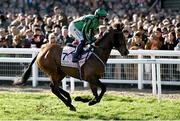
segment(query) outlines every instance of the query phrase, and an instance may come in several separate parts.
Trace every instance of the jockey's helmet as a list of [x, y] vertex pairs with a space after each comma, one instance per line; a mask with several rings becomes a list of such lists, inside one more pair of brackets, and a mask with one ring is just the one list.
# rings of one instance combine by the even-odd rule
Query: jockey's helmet
[[98, 8], [95, 12], [94, 15], [98, 17], [106, 17], [107, 15], [107, 14], [106, 10], [102, 8]]

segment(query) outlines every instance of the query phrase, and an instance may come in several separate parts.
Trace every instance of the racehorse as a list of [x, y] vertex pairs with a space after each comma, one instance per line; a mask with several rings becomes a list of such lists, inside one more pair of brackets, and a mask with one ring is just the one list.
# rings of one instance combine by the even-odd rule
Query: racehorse
[[[105, 65], [110, 55], [111, 50], [114, 48], [118, 50], [121, 54], [122, 56], [126, 56], [129, 52], [126, 47], [125, 37], [124, 36], [121, 29], [114, 28], [110, 27], [106, 33], [98, 42], [98, 46], [93, 46], [93, 50], [92, 53], [88, 59], [87, 59], [85, 64], [81, 67], [81, 78], [89, 83], [90, 87], [94, 97], [89, 100], [88, 99], [89, 105], [93, 105], [97, 103], [101, 100], [103, 96], [106, 91], [106, 86], [99, 80], [103, 74], [105, 70]], [[67, 75], [76, 78], [80, 79], [79, 73], [78, 72], [78, 68], [66, 67], [61, 65], [61, 62], [60, 57], [62, 53], [63, 46], [62, 46], [58, 44], [46, 44], [45, 46], [41, 47], [40, 51], [30, 64], [23, 74], [20, 80], [19, 80], [13, 83], [16, 85], [23, 84], [27, 82], [28, 78], [30, 77], [31, 69], [32, 66], [35, 61], [37, 65], [44, 73], [46, 73], [47, 74], [51, 82], [50, 86], [52, 91], [58, 98], [62, 100], [67, 107], [72, 111], [76, 111], [76, 108], [72, 105], [72, 101], [69, 93], [66, 91], [60, 88], [59, 85], [62, 79]], [[83, 101], [83, 97], [77, 97], [79, 98], [75, 98], [75, 100]], [[101, 90], [99, 94], [98, 93], [98, 88], [102, 89]]]

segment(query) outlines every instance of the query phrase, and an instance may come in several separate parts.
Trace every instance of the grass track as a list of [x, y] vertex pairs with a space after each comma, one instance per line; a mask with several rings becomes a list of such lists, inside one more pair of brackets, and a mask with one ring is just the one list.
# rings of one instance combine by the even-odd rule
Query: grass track
[[[21, 92], [10, 92], [2, 91], [0, 94], [0, 120], [73, 120], [124, 120], [122, 119], [129, 120], [136, 120], [140, 119], [147, 120], [157, 120], [155, 119], [162, 120], [180, 120], [180, 99], [176, 99], [164, 98], [159, 104], [155, 97], [149, 96], [129, 96], [119, 95], [111, 93], [106, 94], [103, 98], [101, 102], [93, 106], [89, 107], [87, 103], [77, 102], [73, 101], [73, 105], [76, 107], [77, 111], [75, 112], [69, 111], [69, 109], [50, 92], [35, 93], [25, 92], [27, 93]], [[91, 94], [86, 92], [84, 93], [74, 92], [76, 93], [71, 94], [73, 99], [76, 95], [86, 96], [91, 96]]]

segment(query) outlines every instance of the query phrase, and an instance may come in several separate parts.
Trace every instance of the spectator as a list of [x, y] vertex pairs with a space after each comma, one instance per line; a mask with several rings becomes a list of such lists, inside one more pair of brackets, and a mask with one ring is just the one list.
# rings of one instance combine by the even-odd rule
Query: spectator
[[133, 23], [131, 26], [131, 36], [133, 36], [133, 35], [138, 29], [136, 23]]
[[[166, 75], [162, 76], [163, 80], [177, 80], [174, 75], [176, 72], [174, 71], [172, 75], [171, 71], [173, 71], [169, 69], [173, 68], [177, 68], [177, 65], [175, 64], [162, 64], [163, 69], [162, 67], [161, 71], [164, 72], [162, 73]], [[174, 48], [176, 45], [177, 44], [176, 41], [175, 33], [173, 32], [169, 32], [167, 36], [165, 38], [165, 43], [163, 49], [168, 50], [174, 50]], [[163, 56], [166, 58], [174, 58], [172, 57], [167, 57]]]
[[54, 33], [50, 33], [52, 34], [49, 34], [48, 38], [48, 42], [49, 44], [56, 43], [57, 42], [56, 35], [55, 37]]
[[41, 46], [44, 42], [44, 38], [45, 38], [43, 34], [42, 33], [41, 29], [39, 28], [35, 28], [33, 37], [31, 43], [31, 47], [40, 48]]
[[175, 29], [176, 39], [176, 43], [178, 43], [179, 45], [180, 41], [180, 27]]
[[125, 37], [127, 43], [129, 41], [127, 40], [131, 38], [131, 36], [129, 32], [128, 29], [126, 29], [124, 28], [122, 32], [123, 32], [123, 33]]
[[68, 30], [67, 26], [63, 26], [61, 30], [62, 34], [61, 32], [60, 40], [62, 40], [58, 42], [63, 45], [68, 45], [66, 44], [71, 43], [75, 40], [71, 38], [71, 36], [70, 38], [68, 34]]
[[54, 23], [51, 17], [48, 17], [46, 20], [45, 25], [46, 23], [46, 27], [50, 27], [48, 28], [52, 29]]
[[15, 35], [13, 39], [12, 46], [15, 48], [22, 48], [22, 40], [20, 35]]
[[0, 36], [0, 48], [8, 48], [7, 39], [6, 41], [5, 37]]
[[174, 47], [177, 45], [175, 33], [173, 32], [172, 32], [168, 33], [168, 34], [165, 38], [164, 46], [163, 49], [166, 50], [174, 50]]
[[147, 33], [146, 29], [145, 31], [142, 25], [141, 27], [140, 25], [139, 30], [141, 34], [141, 38], [142, 40], [146, 45], [147, 39], [148, 41], [147, 35], [148, 37]]
[[31, 29], [27, 29], [29, 30], [26, 30], [25, 35], [25, 37], [22, 41], [22, 48], [31, 48], [31, 44], [33, 36], [33, 33]]
[[61, 8], [57, 6], [55, 6], [54, 9], [54, 17], [53, 15], [54, 20], [58, 20], [60, 26], [65, 26], [66, 25], [67, 26], [68, 25], [68, 21], [67, 17]]
[[20, 30], [23, 29], [26, 25], [25, 17], [21, 12], [18, 16], [18, 18], [17, 18], [19, 22], [19, 25], [16, 27]]
[[69, 24], [72, 20], [73, 22], [73, 17], [71, 16], [69, 16], [68, 18], [68, 22]]
[[179, 21], [176, 25], [176, 28], [179, 28], [180, 27], [180, 23]]
[[61, 39], [61, 27], [59, 25], [55, 25], [53, 28], [53, 30], [52, 30], [57, 39], [57, 43], [60, 43]]
[[154, 40], [157, 40], [157, 44], [158, 48], [156, 49], [161, 50], [162, 50], [164, 46], [163, 47], [164, 43], [164, 38], [162, 37], [162, 33], [160, 28], [155, 28], [154, 35], [156, 39]]
[[10, 48], [14, 46], [12, 46], [13, 40], [13, 38], [17, 35], [19, 34], [19, 29], [16, 29], [18, 28], [14, 25], [11, 25], [8, 32], [9, 34], [5, 36], [7, 37], [5, 37], [8, 43], [8, 47], [10, 47]]
[[168, 31], [167, 27], [163, 27], [162, 30], [162, 37], [164, 38], [168, 36]]
[[34, 19], [32, 26], [32, 30], [35, 31], [33, 29], [36, 27], [38, 27], [42, 30], [44, 30], [44, 22], [41, 16], [37, 15], [36, 16], [35, 14]]
[[8, 22], [6, 17], [4, 15], [0, 15], [0, 28], [4, 28], [7, 29], [10, 23]]
[[45, 38], [48, 39], [49, 34], [53, 32], [51, 30], [53, 29], [49, 26], [47, 24], [44, 28], [44, 30]]
[[4, 28], [0, 28], [0, 34], [1, 38], [4, 37], [5, 37], [6, 33]]
[[137, 31], [136, 34], [135, 32], [131, 42], [130, 43], [129, 48], [128, 46], [129, 50], [133, 50], [144, 49], [145, 45], [144, 41], [142, 41], [142, 36], [141, 38], [142, 35], [140, 31]]
[[[133, 37], [128, 41], [129, 45], [128, 43], [128, 49], [131, 50], [135, 50], [144, 49], [145, 48], [145, 44], [143, 40], [142, 42], [142, 35], [140, 31], [136, 31], [138, 32], [135, 32]], [[133, 71], [132, 75], [129, 75], [129, 76], [134, 78], [135, 79], [139, 78], [138, 77], [138, 73], [136, 72], [138, 72], [138, 68], [137, 64], [131, 64], [131, 69], [133, 70], [132, 73]], [[125, 72], [128, 74], [125, 75], [129, 74], [127, 73], [128, 71], [128, 70], [126, 67]]]

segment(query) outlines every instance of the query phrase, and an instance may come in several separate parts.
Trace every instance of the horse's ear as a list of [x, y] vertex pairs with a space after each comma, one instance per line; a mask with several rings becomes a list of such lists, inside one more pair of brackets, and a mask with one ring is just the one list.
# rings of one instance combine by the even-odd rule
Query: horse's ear
[[117, 29], [118, 31], [122, 31], [124, 27], [124, 24], [120, 23], [122, 24], [117, 24]]
[[122, 31], [124, 27], [124, 24], [119, 22], [115, 23], [114, 22], [112, 26], [113, 28], [114, 29], [115, 29], [119, 31]]

